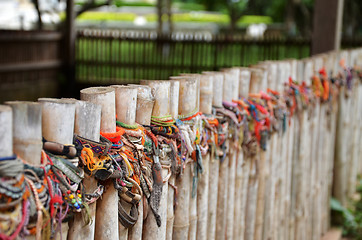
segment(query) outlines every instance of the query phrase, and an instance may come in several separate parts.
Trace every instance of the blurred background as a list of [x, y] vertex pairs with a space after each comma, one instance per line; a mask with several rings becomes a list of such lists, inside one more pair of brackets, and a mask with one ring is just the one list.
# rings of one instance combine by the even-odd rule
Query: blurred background
[[[277, 60], [291, 58], [301, 59], [315, 53], [332, 50], [326, 45], [338, 42], [338, 47], [347, 48], [362, 46], [362, 1], [356, 0], [204, 0], [0, 0], [0, 73], [1, 101], [14, 99], [33, 100], [41, 96], [76, 96], [78, 89], [88, 86], [127, 83], [137, 83], [141, 79], [166, 79], [170, 76], [185, 72], [199, 72], [233, 66], [246, 66], [265, 60]], [[342, 40], [329, 39], [337, 32]], [[338, 16], [341, 16], [340, 26], [338, 26]]]

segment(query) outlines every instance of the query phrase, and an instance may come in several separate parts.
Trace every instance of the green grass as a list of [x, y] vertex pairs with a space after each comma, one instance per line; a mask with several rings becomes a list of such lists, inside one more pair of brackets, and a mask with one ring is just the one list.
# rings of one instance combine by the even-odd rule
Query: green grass
[[[214, 14], [198, 12], [192, 12], [188, 13], [176, 13], [172, 15], [172, 21], [176, 23], [186, 23], [193, 22], [204, 23], [229, 24], [230, 22], [229, 16], [225, 14]], [[78, 16], [77, 20], [84, 21], [108, 21], [131, 22], [138, 16], [133, 13], [105, 12], [100, 12], [88, 11]], [[268, 24], [272, 23], [272, 19], [267, 16], [257, 16], [247, 15], [239, 19], [238, 24], [244, 26], [253, 23], [263, 23]], [[157, 22], [157, 14], [147, 14], [144, 16], [148, 22]]]
[[80, 15], [77, 19], [82, 21], [86, 20], [93, 21], [114, 21], [129, 22], [133, 22], [137, 15], [133, 13], [125, 13], [105, 12], [93, 12], [89, 11], [91, 12], [86, 12]]
[[[252, 43], [247, 45], [239, 44], [226, 45], [222, 46], [209, 43], [183, 43], [179, 42], [163, 47], [159, 45], [154, 41], [141, 42], [137, 41], [121, 40], [95, 40], [84, 38], [80, 38], [77, 43], [77, 51], [76, 55], [77, 63], [77, 78], [80, 82], [87, 83], [107, 83], [111, 82], [126, 83], [136, 83], [141, 79], [166, 79], [172, 75], [177, 75], [183, 72], [199, 72], [207, 70], [215, 70], [223, 67], [240, 66], [245, 66], [269, 59], [276, 60], [288, 58], [299, 58], [309, 56], [309, 47], [301, 48], [297, 46], [272, 46], [266, 47]], [[166, 48], [170, 48], [168, 54], [164, 54]]]

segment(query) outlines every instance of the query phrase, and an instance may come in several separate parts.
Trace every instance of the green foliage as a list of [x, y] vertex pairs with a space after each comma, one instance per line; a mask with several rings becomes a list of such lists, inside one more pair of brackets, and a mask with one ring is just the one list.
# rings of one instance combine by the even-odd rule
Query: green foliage
[[362, 182], [361, 180], [357, 190], [359, 195], [358, 200], [352, 202], [351, 208], [346, 208], [341, 205], [339, 201], [333, 198], [331, 199], [330, 204], [332, 211], [332, 213], [334, 224], [338, 223], [337, 224], [343, 227], [343, 235], [357, 240], [362, 240]]
[[262, 23], [269, 24], [273, 22], [272, 18], [268, 16], [263, 16], [249, 15], [245, 15], [240, 18], [239, 23], [247, 25], [255, 23]]
[[117, 6], [118, 7], [128, 6], [137, 7], [155, 7], [155, 4], [153, 3], [142, 1], [131, 1], [117, 0], [113, 0], [113, 4]]
[[199, 3], [193, 2], [189, 2], [173, 1], [172, 6], [178, 8], [179, 10], [192, 11], [203, 11], [207, 10], [204, 5]]
[[[143, 1], [134, 1], [116, 0], [112, 0], [111, 3], [118, 7], [128, 6], [143, 7], [155, 7], [155, 5], [156, 4]], [[86, 4], [87, 0], [79, 0], [74, 2], [76, 3], [75, 4], [80, 6], [84, 6], [82, 5]], [[96, 0], [95, 2], [96, 4], [101, 6], [105, 2], [107, 2], [104, 0]]]

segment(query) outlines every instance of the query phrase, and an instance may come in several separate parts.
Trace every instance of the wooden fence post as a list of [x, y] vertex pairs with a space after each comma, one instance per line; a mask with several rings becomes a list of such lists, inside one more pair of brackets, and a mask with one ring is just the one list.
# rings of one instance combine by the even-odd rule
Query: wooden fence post
[[[102, 198], [98, 200], [96, 212], [95, 235], [95, 239], [119, 239], [118, 224], [118, 193], [111, 181], [105, 181], [104, 184], [105, 189]], [[101, 117], [101, 124], [100, 131], [107, 133], [115, 133], [116, 131], [115, 99], [115, 92], [113, 88], [107, 87], [93, 87], [81, 90], [81, 99], [87, 101], [100, 105], [102, 106]]]

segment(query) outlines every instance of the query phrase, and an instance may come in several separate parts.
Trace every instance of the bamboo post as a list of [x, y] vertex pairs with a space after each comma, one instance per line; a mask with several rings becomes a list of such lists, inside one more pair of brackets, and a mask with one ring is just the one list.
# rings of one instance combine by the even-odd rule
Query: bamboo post
[[42, 115], [42, 109], [40, 103], [30, 102], [16, 101], [6, 102], [12, 109], [13, 117], [13, 145], [14, 153], [27, 162], [36, 165], [40, 165], [42, 146], [42, 131], [41, 127]]
[[62, 144], [72, 144], [73, 142], [74, 125], [75, 113], [75, 106], [73, 102], [69, 100], [64, 99], [42, 98], [38, 99], [42, 106], [42, 132], [43, 136], [46, 140], [56, 142]]
[[170, 80], [170, 110], [171, 116], [175, 119], [177, 119], [178, 116], [179, 100], [180, 82], [178, 81], [174, 81]]
[[[101, 107], [101, 106], [93, 103], [79, 100], [74, 100], [75, 106], [75, 112], [74, 133], [82, 137], [89, 139], [93, 141], [99, 142], [100, 138]], [[96, 214], [96, 202], [90, 204], [88, 213], [91, 219], [91, 223], [86, 226], [83, 220], [82, 213], [75, 213], [74, 219], [70, 226], [68, 234], [68, 240], [73, 240], [94, 239]], [[93, 193], [97, 188], [98, 182], [94, 177], [89, 175], [86, 172], [83, 180], [83, 184], [85, 189], [88, 193]]]
[[[173, 186], [175, 186], [175, 181], [176, 177], [173, 173], [169, 179], [168, 193], [167, 202], [167, 217], [166, 234], [166, 238], [167, 240], [171, 240], [173, 239], [173, 235], [174, 215], [174, 206], [175, 194], [175, 190]], [[178, 81], [174, 81], [170, 80], [171, 84], [170, 95], [170, 110], [172, 118], [177, 119], [178, 115], [179, 94], [180, 88], [180, 82]]]
[[[189, 234], [188, 236], [189, 240], [193, 240], [196, 239], [197, 231], [197, 196], [194, 196], [190, 195], [189, 222], [190, 220], [189, 230]], [[181, 76], [184, 76], [191, 81], [192, 86], [195, 90], [196, 100], [196, 104], [194, 109], [188, 113], [188, 115], [191, 113], [198, 112], [200, 104], [200, 79], [201, 75], [199, 74], [181, 74]], [[196, 173], [193, 172], [193, 165], [192, 168], [192, 175]], [[193, 187], [191, 183], [191, 188], [190, 190], [191, 192]], [[191, 182], [193, 181], [191, 178]], [[194, 195], [197, 195], [197, 191], [196, 194]], [[182, 113], [181, 116], [183, 115]]]
[[[274, 190], [273, 201], [273, 214], [272, 219], [273, 217], [272, 228], [272, 238], [280, 239], [279, 235], [283, 227], [280, 223], [281, 219], [280, 212], [281, 214], [281, 205], [280, 207], [281, 201], [281, 190], [283, 167], [284, 167], [283, 162], [285, 162], [283, 158], [282, 145], [282, 136], [281, 132], [276, 132], [276, 150], [279, 156], [273, 155], [272, 160], [272, 182]], [[288, 81], [290, 65], [286, 62], [282, 61], [278, 61], [278, 75], [276, 83], [276, 89], [282, 91], [284, 83]]]
[[[131, 86], [119, 85], [113, 85], [109, 87], [112, 87], [115, 91], [115, 96], [116, 116], [116, 120], [128, 125], [134, 125], [136, 117], [137, 93], [137, 88]], [[131, 236], [130, 232], [133, 232], [132, 236], [138, 239], [142, 239], [142, 226], [143, 212], [138, 209], [139, 213], [137, 223], [130, 230], [124, 227], [120, 222], [118, 223], [119, 239], [126, 240], [130, 238], [129, 233]], [[128, 214], [130, 212], [132, 205], [124, 201], [122, 203], [125, 210]], [[138, 205], [142, 207], [141, 204]]]
[[[236, 154], [237, 158], [236, 159], [235, 185], [234, 210], [233, 237], [233, 239], [244, 239], [245, 223], [246, 204], [247, 198], [248, 185], [250, 166], [250, 161], [247, 161], [247, 158], [244, 156], [243, 149], [238, 146]], [[249, 89], [251, 72], [249, 68], [240, 68], [239, 85], [239, 98], [247, 98], [249, 93]]]
[[115, 90], [116, 104], [116, 119], [121, 122], [126, 124], [131, 125], [135, 124], [136, 115], [137, 95], [138, 91], [136, 90], [138, 89], [131, 86], [119, 85], [111, 85], [110, 87], [114, 88]]
[[[225, 239], [227, 232], [228, 212], [228, 197], [231, 197], [228, 193], [229, 189], [229, 173], [231, 173], [231, 170], [229, 172], [230, 165], [230, 161], [234, 168], [232, 170], [235, 170], [235, 161], [230, 160], [230, 152], [227, 152], [225, 157], [223, 161], [220, 161], [219, 171], [218, 188], [217, 208], [217, 212], [216, 219], [217, 217], [216, 232], [216, 239]], [[232, 101], [233, 89], [233, 81], [232, 74], [224, 71], [224, 76], [222, 100], [230, 102]], [[230, 151], [229, 144], [229, 136], [227, 136], [225, 141], [227, 151]], [[235, 187], [232, 182], [230, 188], [234, 188]], [[234, 176], [235, 178], [235, 171]]]
[[[218, 190], [218, 180], [219, 168], [220, 160], [215, 156], [219, 154], [217, 153], [210, 156], [209, 167], [209, 176], [208, 183], [209, 181], [208, 191], [208, 195], [207, 218], [208, 216], [207, 225], [207, 239], [215, 239], [216, 229], [217, 204]], [[217, 107], [222, 106], [222, 97], [223, 93], [222, 89], [223, 83], [223, 74], [219, 72], [202, 72], [209, 77], [210, 83], [213, 86], [212, 91], [212, 106]]]
[[151, 87], [144, 85], [135, 85], [131, 84], [128, 86], [131, 86], [137, 89], [137, 96], [136, 117], [136, 122], [142, 125], [150, 125], [152, 112], [155, 100], [153, 92]]
[[[323, 114], [325, 115], [325, 119], [323, 124], [324, 132], [325, 145], [323, 149], [323, 158], [321, 161], [323, 165], [322, 168], [323, 174], [320, 178], [322, 182], [323, 189], [322, 190], [322, 196], [320, 204], [321, 212], [321, 234], [325, 234], [328, 230], [330, 221], [329, 216], [330, 189], [331, 181], [330, 175], [331, 167], [333, 170], [333, 161], [334, 143], [333, 145], [335, 139], [333, 135], [334, 129], [335, 131], [335, 126], [333, 127], [335, 120], [334, 120], [336, 115], [335, 106], [336, 100], [333, 92], [335, 91], [334, 86], [330, 84], [330, 91], [332, 95], [330, 102], [326, 102]], [[329, 77], [333, 72], [335, 64], [335, 56], [333, 52], [324, 55], [324, 66]]]
[[[144, 125], [150, 125], [151, 118], [154, 102], [154, 96], [152, 92], [152, 88], [148, 86], [144, 85], [134, 85], [132, 84], [127, 86], [129, 86], [137, 90], [137, 101], [135, 121], [139, 124]], [[148, 201], [144, 198], [142, 198], [139, 204], [138, 209], [139, 214], [138, 215], [138, 220], [134, 226], [128, 231], [128, 240], [137, 240], [142, 239], [143, 235], [143, 229], [144, 211], [143, 207], [144, 205], [144, 201]]]
[[[358, 150], [361, 146], [360, 142], [361, 136], [359, 132], [360, 120], [359, 116], [359, 112], [361, 108], [359, 100], [360, 96], [360, 85], [358, 78], [354, 77], [352, 84], [351, 99], [351, 106], [350, 110], [351, 122], [349, 128], [351, 139], [350, 147], [348, 151], [350, 155], [350, 168], [348, 176], [349, 176], [348, 187], [348, 197], [351, 198], [355, 195], [356, 191], [358, 176], [358, 168], [359, 162]], [[357, 60], [358, 55], [356, 50], [350, 50], [349, 52], [350, 58], [349, 67], [354, 67]]]
[[170, 115], [170, 106], [169, 102], [170, 94], [170, 82], [166, 81], [156, 80], [142, 80], [139, 82], [143, 85], [147, 85], [151, 87], [153, 89], [154, 93], [155, 100], [153, 109], [152, 114], [152, 116], [157, 117], [162, 117]]
[[180, 76], [182, 77], [186, 77], [196, 80], [196, 87], [197, 101], [196, 108], [199, 109], [200, 107], [200, 81], [201, 75], [196, 73], [181, 73]]
[[[323, 210], [321, 203], [321, 195], [323, 188], [322, 182], [323, 172], [322, 165], [325, 160], [322, 150], [326, 147], [325, 144], [325, 131], [324, 126], [326, 105], [322, 103], [318, 100], [314, 108], [315, 111], [314, 114], [311, 128], [313, 129], [312, 138], [312, 147], [311, 145], [312, 153], [311, 159], [312, 165], [312, 177], [314, 184], [312, 193], [311, 202], [313, 202], [312, 209], [310, 212], [309, 220], [308, 218], [305, 219], [307, 226], [311, 229], [306, 232], [310, 232], [310, 238], [315, 240], [321, 238], [321, 210]], [[319, 55], [314, 57], [314, 76], [319, 76], [318, 72], [324, 67], [323, 56]]]
[[[175, 210], [175, 214], [173, 230], [173, 239], [188, 239], [190, 234], [191, 239], [196, 233], [196, 201], [192, 198], [191, 194], [192, 182], [191, 165], [187, 163], [188, 156], [186, 160], [183, 173], [176, 177], [176, 185], [178, 193], [177, 198], [178, 203]], [[198, 97], [197, 90], [197, 80], [188, 78], [179, 78], [180, 85], [179, 100], [179, 115], [187, 115], [198, 109], [197, 108], [197, 101]], [[192, 222], [194, 226], [190, 226]]]
[[[282, 222], [279, 224], [283, 224], [284, 227], [280, 234], [281, 234], [281, 239], [289, 239], [290, 209], [291, 181], [292, 161], [293, 139], [293, 134], [294, 130], [293, 129], [294, 120], [291, 116], [289, 120], [289, 125], [287, 125], [286, 131], [283, 136], [281, 146], [282, 144], [283, 156], [282, 163], [285, 164], [284, 169], [282, 192], [283, 199], [281, 200], [282, 218]], [[294, 60], [289, 60], [290, 67], [291, 66], [289, 75], [291, 76], [294, 81], [300, 82], [299, 74], [298, 69], [298, 65], [300, 61]]]
[[[310, 162], [311, 150], [309, 144], [311, 144], [310, 123], [308, 120], [308, 111], [305, 110], [300, 113], [299, 118], [299, 129], [300, 133], [299, 138], [299, 149], [298, 154], [296, 158], [296, 164], [293, 168], [293, 177], [295, 180], [295, 186], [293, 185], [292, 189], [296, 191], [295, 194], [295, 226], [294, 239], [305, 239], [307, 234], [307, 228], [305, 220], [307, 215], [309, 214], [306, 207], [310, 206], [310, 190], [308, 186], [311, 186], [311, 181], [310, 172], [314, 170], [310, 168]], [[307, 83], [307, 85], [310, 85], [311, 80], [310, 80], [313, 74], [313, 61], [307, 60], [304, 65], [304, 79]]]
[[[203, 163], [203, 173], [199, 178], [197, 190], [197, 240], [207, 240], [207, 231], [208, 227], [207, 223], [208, 215], [208, 202], [209, 180], [209, 170], [210, 154], [209, 152], [202, 156], [203, 158], [202, 165]], [[200, 111], [209, 116], [212, 112], [213, 84], [213, 77], [210, 75], [203, 74], [200, 79]]]
[[[263, 235], [264, 216], [265, 190], [266, 178], [268, 172], [266, 168], [266, 160], [267, 152], [261, 149], [256, 157], [258, 168], [256, 179], [258, 183], [255, 212], [254, 220], [255, 222], [254, 230], [252, 238], [255, 239], [262, 239]], [[252, 67], [258, 70], [259, 74], [254, 74], [253, 80], [253, 88], [258, 90], [250, 93], [258, 93], [261, 91], [266, 92], [268, 85], [268, 77], [267, 73], [268, 67], [268, 63], [263, 63]]]
[[[238, 145], [238, 139], [229, 139], [229, 144], [228, 161], [228, 165], [224, 165], [228, 170], [228, 186], [227, 193], [226, 222], [225, 235], [226, 239], [233, 239], [233, 235], [234, 231], [233, 229], [234, 225], [235, 191], [235, 184], [236, 168]], [[233, 68], [229, 69], [223, 69], [225, 76], [223, 94], [223, 100], [229, 99], [228, 101], [234, 100], [238, 100], [239, 94], [239, 90], [240, 76], [239, 78], [240, 70], [237, 68]], [[231, 131], [235, 131], [234, 134], [238, 134], [235, 126], [231, 126]], [[229, 76], [230, 80], [226, 80]]]
[[12, 108], [8, 106], [4, 105], [0, 105], [0, 153], [0, 157], [9, 157], [13, 155], [13, 117]]
[[221, 69], [224, 74], [224, 86], [223, 91], [225, 91], [231, 93], [230, 96], [223, 96], [223, 100], [230, 101], [233, 99], [236, 100], [239, 98], [240, 75], [240, 69], [236, 67], [232, 68]]
[[232, 73], [230, 73], [228, 69], [223, 69], [224, 78], [223, 89], [223, 96], [222, 100], [225, 101], [231, 102], [233, 98], [234, 90], [234, 84], [233, 77], [234, 77]]
[[[75, 104], [71, 101], [63, 99], [39, 98], [38, 100], [42, 106], [42, 132], [43, 136], [46, 140], [56, 142], [62, 144], [72, 144], [73, 142], [74, 125], [75, 113]], [[67, 222], [62, 223], [62, 238], [66, 240], [69, 227]]]
[[[278, 169], [280, 170], [278, 184], [279, 195], [278, 196], [278, 218], [280, 226], [277, 237], [281, 240], [287, 239], [289, 238], [284, 238], [285, 236], [287, 218], [286, 217], [287, 214], [285, 206], [286, 204], [286, 194], [287, 192], [285, 188], [287, 175], [287, 168], [288, 162], [287, 158], [288, 144], [288, 133], [281, 130], [278, 132], [279, 138], [279, 145], [280, 157], [276, 160], [278, 160]], [[294, 60], [285, 61], [285, 73], [286, 79], [280, 79], [278, 84], [282, 86], [281, 87], [283, 90], [283, 85], [288, 82], [289, 77], [295, 80], [296, 73], [293, 72], [293, 65], [297, 65]], [[288, 131], [288, 129], [285, 130]]]
[[[159, 207], [158, 212], [161, 218], [161, 225], [162, 226], [158, 227], [154, 215], [149, 211], [148, 217], [144, 220], [143, 235], [143, 239], [166, 239], [167, 212], [168, 186], [168, 180], [163, 185], [162, 189], [162, 193]], [[158, 117], [162, 118], [170, 115], [170, 95], [171, 83], [168, 81], [161, 81], [153, 80], [143, 81], [142, 79], [141, 84], [146, 84], [150, 86], [153, 90], [155, 94], [155, 104], [153, 109], [152, 116]], [[165, 179], [168, 172], [166, 169], [162, 169], [162, 174]], [[160, 161], [166, 160], [168, 159], [160, 159]]]
[[251, 75], [251, 71], [249, 69], [245, 68], [240, 68], [239, 85], [239, 98], [247, 97], [249, 92], [249, 88]]
[[[248, 186], [247, 206], [245, 218], [245, 224], [244, 239], [254, 239], [256, 238], [261, 239], [262, 235], [263, 225], [264, 199], [264, 190], [265, 186], [264, 182], [265, 170], [265, 161], [266, 157], [265, 152], [258, 147], [257, 155], [247, 158], [247, 161], [250, 161], [249, 179]], [[256, 67], [250, 68], [251, 74], [249, 93], [259, 93], [262, 87], [266, 89], [267, 80], [266, 75], [267, 77], [264, 67], [258, 66]]]
[[251, 72], [251, 76], [249, 88], [249, 93], [259, 93], [260, 90], [259, 87], [262, 83], [264, 76], [264, 71], [262, 69], [254, 68], [250, 68]]
[[[259, 195], [263, 187], [264, 189], [264, 210], [263, 219], [258, 215], [257, 223], [256, 227], [263, 225], [262, 235], [262, 239], [266, 239], [271, 238], [272, 223], [273, 217], [273, 206], [274, 202], [275, 190], [273, 184], [272, 162], [276, 160], [272, 155], [275, 150], [277, 142], [277, 133], [271, 132], [270, 140], [268, 142], [267, 151], [265, 155], [264, 166], [264, 180], [262, 180], [266, 182], [260, 185], [264, 185], [259, 188]], [[267, 61], [265, 67], [268, 73], [267, 82], [267, 88], [273, 89], [277, 89], [278, 83], [277, 70], [278, 66], [277, 62]], [[261, 230], [256, 228], [256, 232], [256, 236], [260, 235]], [[259, 200], [258, 206], [260, 206], [262, 201]]]
[[[105, 181], [104, 184], [105, 189], [102, 198], [97, 201], [96, 215], [95, 230], [95, 239], [119, 239], [118, 224], [118, 192], [113, 186], [112, 181]], [[115, 100], [115, 92], [113, 88], [107, 87], [92, 87], [81, 90], [81, 99], [87, 101], [100, 105], [101, 105], [102, 109], [101, 114], [101, 125], [100, 130], [101, 132], [112, 133], [116, 132]]]
[[[189, 230], [188, 239], [191, 240], [196, 240], [197, 232], [197, 190], [194, 197], [193, 195], [192, 197], [193, 183], [193, 177], [194, 179], [196, 173], [194, 171], [196, 163], [195, 164], [192, 160], [191, 165], [191, 176], [190, 183], [191, 181], [190, 188], [190, 193], [189, 220]], [[196, 105], [193, 111], [191, 112], [198, 112], [199, 110], [200, 98], [200, 78], [195, 79], [196, 83], [195, 84], [193, 80], [190, 87], [194, 87], [195, 91], [196, 99]], [[191, 128], [191, 129], [195, 134], [195, 130]], [[185, 91], [185, 89], [183, 89], [179, 91]], [[191, 111], [187, 114], [190, 115]], [[197, 182], [195, 187], [197, 188]], [[183, 115], [185, 114], [181, 114], [181, 116]]]
[[223, 95], [223, 94], [224, 74], [220, 72], [210, 72], [206, 71], [202, 73], [208, 75], [212, 76], [213, 86], [213, 95], [212, 106], [215, 107], [222, 107]]

